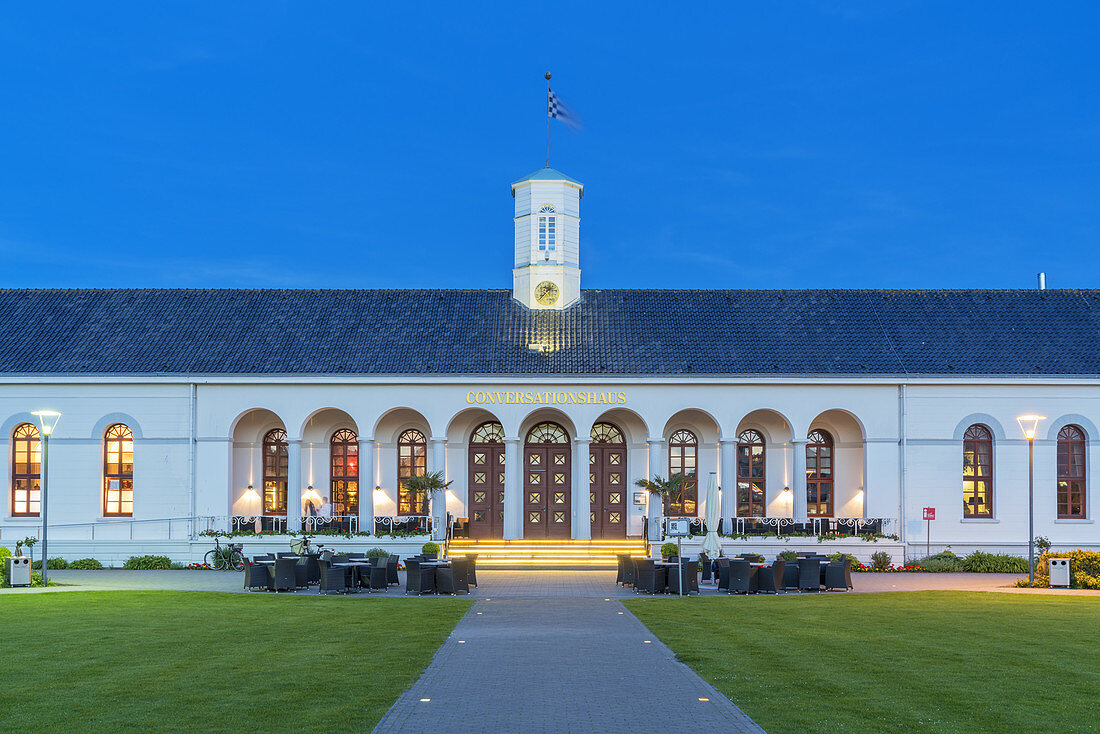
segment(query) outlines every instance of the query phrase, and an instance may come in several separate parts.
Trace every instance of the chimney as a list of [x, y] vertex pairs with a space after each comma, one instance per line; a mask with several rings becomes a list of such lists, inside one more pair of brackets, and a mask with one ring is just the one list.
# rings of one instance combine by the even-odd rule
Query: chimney
[[1040, 272], [1038, 275], [1038, 289], [1042, 291], [1042, 290], [1046, 290], [1046, 276], [1044, 272]]

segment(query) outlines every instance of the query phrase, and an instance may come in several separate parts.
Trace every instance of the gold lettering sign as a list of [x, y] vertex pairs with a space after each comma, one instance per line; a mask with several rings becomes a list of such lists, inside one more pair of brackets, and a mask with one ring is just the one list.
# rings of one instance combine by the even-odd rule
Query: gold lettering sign
[[564, 391], [527, 391], [523, 392], [511, 391], [471, 391], [466, 394], [466, 404], [489, 405], [567, 405], [571, 404], [608, 405], [626, 405], [626, 396], [624, 392], [608, 391], [590, 392]]

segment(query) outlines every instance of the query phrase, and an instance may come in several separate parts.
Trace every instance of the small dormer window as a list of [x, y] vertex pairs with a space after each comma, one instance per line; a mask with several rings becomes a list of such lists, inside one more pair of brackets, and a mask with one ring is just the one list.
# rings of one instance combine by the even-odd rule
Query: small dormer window
[[545, 205], [539, 210], [538, 217], [538, 248], [540, 252], [546, 253], [547, 257], [551, 253], [556, 252], [556, 222], [555, 209], [549, 205]]

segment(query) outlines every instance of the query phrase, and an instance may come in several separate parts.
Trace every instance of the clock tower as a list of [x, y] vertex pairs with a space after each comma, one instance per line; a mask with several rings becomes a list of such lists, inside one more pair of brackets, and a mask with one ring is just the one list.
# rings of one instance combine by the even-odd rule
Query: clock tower
[[579, 203], [583, 193], [583, 184], [551, 168], [546, 167], [512, 184], [511, 188], [515, 203], [515, 252], [513, 276], [513, 297], [527, 307], [534, 309], [563, 309], [575, 303], [580, 296], [579, 241]]

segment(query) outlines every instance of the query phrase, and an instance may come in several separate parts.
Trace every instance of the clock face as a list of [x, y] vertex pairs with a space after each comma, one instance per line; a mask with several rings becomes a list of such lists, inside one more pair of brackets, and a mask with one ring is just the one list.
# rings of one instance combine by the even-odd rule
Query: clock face
[[535, 291], [535, 296], [536, 300], [540, 305], [549, 306], [557, 302], [559, 295], [559, 289], [555, 284], [549, 281], [543, 281], [536, 286]]

